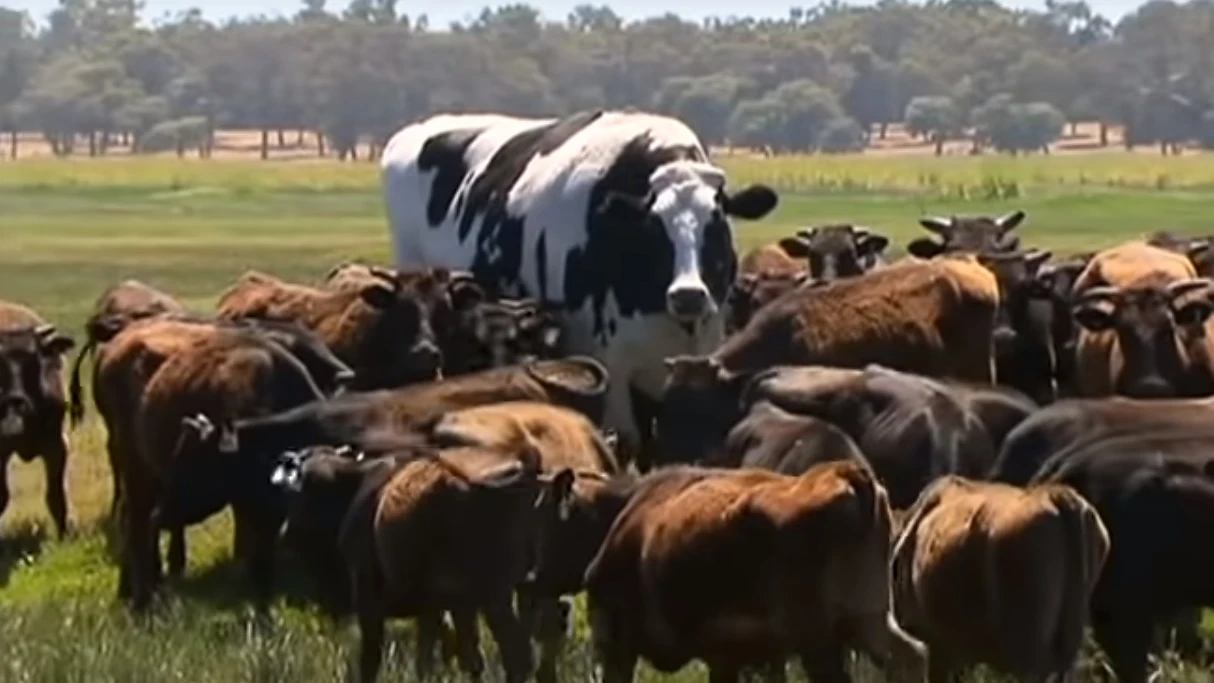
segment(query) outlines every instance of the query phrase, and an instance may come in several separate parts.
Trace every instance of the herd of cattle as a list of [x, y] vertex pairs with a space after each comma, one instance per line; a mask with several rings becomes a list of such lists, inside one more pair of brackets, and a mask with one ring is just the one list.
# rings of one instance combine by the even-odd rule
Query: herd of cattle
[[775, 192], [760, 186], [728, 193], [724, 177], [681, 122], [633, 112], [593, 112], [554, 121], [481, 115], [438, 117], [403, 128], [384, 151], [384, 185], [398, 261], [394, 267], [345, 262], [311, 285], [250, 271], [220, 295], [214, 314], [189, 312], [171, 296], [135, 279], [117, 283], [99, 297], [65, 388], [63, 358], [76, 342], [23, 305], [0, 303], [0, 454], [45, 461], [48, 509], [61, 535], [68, 530], [65, 421], [85, 418], [83, 366], [93, 356], [92, 401], [105, 426], [120, 537], [118, 596], [142, 612], [163, 586], [159, 533], [169, 533], [168, 575], [181, 576], [186, 563], [185, 528], [232, 507], [235, 553], [248, 567], [255, 604], [269, 609], [279, 552], [290, 553], [314, 580], [314, 598], [334, 618], [355, 614], [360, 631], [359, 680], [377, 679], [387, 618], [417, 619], [419, 675], [431, 674], [440, 639], [469, 675], [483, 671], [476, 619], [487, 621], [509, 681], [554, 682], [569, 620], [567, 597], [586, 591], [595, 651], [607, 682], [631, 681], [638, 659], [668, 673], [701, 659], [715, 683], [754, 670], [780, 680], [788, 658], [798, 657], [814, 681], [845, 681], [849, 653], [865, 652], [896, 681], [945, 681], [963, 667], [983, 663], [1032, 682], [1071, 678], [1088, 624], [1122, 683], [1143, 683], [1163, 626], [1194, 639], [1197, 608], [1214, 604], [1214, 554], [1202, 540], [1214, 521], [1214, 325], [1213, 241], [1160, 233], [1098, 252], [1062, 257], [1022, 246], [1015, 230], [1026, 216], [923, 218], [934, 237], [913, 240], [900, 260], [885, 259], [889, 238], [852, 224], [813, 227], [737, 258], [728, 216], [759, 218], [776, 206]]

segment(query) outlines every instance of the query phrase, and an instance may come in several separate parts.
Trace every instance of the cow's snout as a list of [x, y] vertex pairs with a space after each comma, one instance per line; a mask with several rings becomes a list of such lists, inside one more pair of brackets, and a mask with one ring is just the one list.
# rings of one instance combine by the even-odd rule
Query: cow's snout
[[1126, 394], [1132, 397], [1144, 399], [1159, 398], [1166, 398], [1171, 397], [1174, 393], [1172, 386], [1164, 377], [1157, 375], [1148, 375], [1137, 380], [1127, 389]]
[[1009, 326], [998, 326], [993, 331], [992, 338], [996, 351], [1000, 353], [1006, 353], [1012, 351], [1014, 344], [1017, 339], [1017, 333]]
[[410, 358], [413, 369], [420, 375], [432, 376], [437, 374], [441, 367], [443, 360], [442, 352], [434, 342], [429, 340], [423, 340], [415, 344], [410, 350]]
[[20, 396], [7, 396], [0, 399], [0, 437], [16, 437], [24, 432], [27, 419], [32, 412], [32, 406], [27, 398]]
[[701, 287], [686, 287], [672, 290], [667, 294], [667, 302], [668, 310], [672, 316], [681, 320], [691, 320], [698, 319], [706, 315], [709, 311], [710, 300], [707, 290]]

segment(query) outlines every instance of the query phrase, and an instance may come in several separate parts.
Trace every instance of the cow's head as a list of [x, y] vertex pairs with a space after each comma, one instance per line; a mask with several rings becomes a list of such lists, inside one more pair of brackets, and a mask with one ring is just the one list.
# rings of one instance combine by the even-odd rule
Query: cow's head
[[916, 239], [909, 243], [907, 249], [910, 254], [920, 258], [930, 258], [943, 253], [961, 251], [981, 253], [1013, 251], [1019, 246], [1019, 238], [1010, 234], [1026, 217], [1025, 211], [1018, 210], [996, 218], [986, 217], [945, 217], [931, 216], [920, 219], [921, 226], [939, 236], [940, 242], [927, 238]]
[[660, 223], [671, 250], [672, 276], [665, 289], [665, 308], [667, 313], [682, 324], [691, 324], [718, 313], [737, 269], [737, 258], [733, 244], [730, 217], [757, 220], [768, 214], [777, 204], [777, 194], [764, 185], [752, 185], [736, 192], [729, 192], [725, 187], [725, 173], [718, 167], [703, 162], [677, 161], [659, 167], [650, 175], [648, 195], [638, 196], [617, 192], [607, 192], [598, 210], [613, 216], [615, 220], [631, 223]]
[[726, 314], [725, 327], [727, 333], [732, 333], [743, 328], [759, 310], [781, 296], [808, 281], [809, 277], [808, 271], [798, 273], [746, 273], [741, 275], [731, 287], [726, 304]]
[[1081, 273], [1095, 254], [1088, 252], [1051, 260], [1040, 267], [1035, 277], [1041, 289], [1049, 293], [1051, 311], [1050, 320], [1052, 328], [1051, 336], [1055, 347], [1055, 372], [1059, 387], [1069, 389], [1074, 376], [1075, 346], [1079, 330], [1072, 314], [1072, 288]]
[[997, 372], [1000, 383], [1016, 387], [1040, 402], [1052, 401], [1056, 396], [1056, 347], [1053, 340], [1053, 292], [1038, 275], [1042, 266], [1051, 256], [1051, 252], [1034, 250], [1029, 252], [987, 253], [978, 255], [979, 262], [995, 275], [999, 290], [1000, 304], [997, 310], [993, 335]]
[[373, 384], [361, 388], [382, 388], [435, 379], [441, 375], [443, 356], [439, 343], [440, 333], [435, 329], [437, 320], [445, 325], [452, 319], [450, 299], [447, 286], [450, 273], [443, 268], [418, 272], [398, 273], [391, 280], [376, 276], [367, 280], [356, 290], [362, 301], [378, 313], [374, 332], [364, 337], [362, 347], [377, 359], [375, 368], [358, 368], [360, 377], [367, 371], [365, 379]]
[[16, 438], [26, 433], [35, 414], [41, 410], [65, 408], [60, 374], [62, 355], [74, 346], [73, 340], [48, 324], [32, 328], [0, 332], [0, 438]]
[[838, 278], [859, 275], [883, 263], [882, 253], [889, 243], [889, 239], [864, 227], [847, 224], [817, 226], [799, 230], [794, 237], [787, 237], [779, 241], [780, 247], [792, 257], [807, 259], [810, 274], [817, 280], [830, 281]]
[[677, 356], [664, 360], [668, 373], [654, 425], [657, 443], [656, 453], [667, 462], [695, 462], [707, 456], [723, 442], [728, 431], [741, 417], [739, 397], [745, 378], [728, 371], [712, 356]]
[[555, 312], [537, 301], [504, 299], [496, 301], [481, 301], [460, 311], [454, 336], [444, 347], [448, 374], [459, 374], [523, 363], [531, 360], [560, 358], [563, 354], [562, 330]]
[[267, 341], [277, 344], [300, 361], [321, 391], [328, 396], [339, 395], [358, 381], [353, 370], [337, 357], [316, 333], [296, 321], [283, 321], [254, 318], [239, 318], [230, 322], [257, 334]]
[[585, 572], [604, 539], [619, 510], [618, 500], [607, 476], [599, 472], [564, 468], [544, 478], [542, 488], [535, 504], [537, 518], [532, 570], [525, 583], [525, 589], [534, 596], [553, 596], [575, 594], [581, 591]]
[[1125, 289], [1110, 286], [1094, 287], [1082, 293], [1075, 302], [1074, 316], [1079, 325], [1092, 332], [1113, 331], [1116, 335], [1122, 365], [1112, 381], [1117, 394], [1140, 398], [1159, 398], [1187, 394], [1188, 375], [1191, 374], [1188, 342], [1193, 338], [1204, 340], [1206, 322], [1213, 309], [1210, 298], [1211, 281], [1202, 277], [1173, 282], [1166, 285], [1136, 285]]

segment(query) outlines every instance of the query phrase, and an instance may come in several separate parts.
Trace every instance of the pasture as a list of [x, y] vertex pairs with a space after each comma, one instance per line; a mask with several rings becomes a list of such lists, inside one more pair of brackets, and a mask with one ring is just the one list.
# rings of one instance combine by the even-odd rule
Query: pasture
[[[387, 262], [389, 249], [374, 163], [200, 161], [157, 158], [65, 161], [41, 159], [0, 164], [0, 297], [31, 305], [82, 342], [82, 323], [102, 288], [121, 279], [134, 276], [176, 295], [196, 311], [210, 310], [218, 293], [250, 267], [300, 281], [314, 281], [336, 262], [354, 257]], [[102, 425], [92, 412], [84, 425], [70, 434], [69, 496], [77, 537], [63, 544], [41, 540], [49, 521], [43, 508], [41, 465], [12, 462], [9, 473], [13, 499], [0, 533], [0, 681], [236, 681], [339, 680], [344, 674], [352, 630], [335, 629], [288, 596], [279, 602], [280, 625], [268, 634], [254, 630], [242, 607], [244, 581], [228, 560], [231, 537], [226, 517], [191, 531], [188, 574], [166, 616], [150, 628], [134, 624], [113, 602], [116, 571], [108, 555], [103, 516], [111, 499]], [[758, 224], [736, 223], [741, 249], [776, 238], [801, 225], [843, 221], [864, 224], [891, 237], [895, 254], [909, 239], [923, 234], [915, 219], [921, 214], [1002, 213], [1019, 207], [1029, 214], [1019, 233], [1025, 244], [1064, 252], [1094, 249], [1159, 229], [1208, 234], [1214, 209], [1214, 157], [1199, 154], [1166, 159], [1139, 154], [1094, 154], [1025, 158], [880, 156], [759, 158], [737, 157], [723, 159], [733, 183], [766, 182], [781, 190], [781, 204], [771, 218]], [[569, 680], [585, 680], [588, 663], [584, 646], [564, 661]], [[389, 658], [385, 680], [406, 680], [408, 645]], [[1169, 679], [1208, 680], [1207, 673], [1171, 671]], [[700, 681], [699, 670], [688, 670], [679, 678]]]

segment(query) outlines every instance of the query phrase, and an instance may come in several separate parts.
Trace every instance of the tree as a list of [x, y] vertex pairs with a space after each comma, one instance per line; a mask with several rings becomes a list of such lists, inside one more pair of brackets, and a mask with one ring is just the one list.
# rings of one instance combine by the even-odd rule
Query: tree
[[959, 110], [951, 98], [940, 96], [934, 97], [916, 97], [907, 105], [904, 116], [904, 121], [908, 131], [914, 135], [922, 136], [935, 146], [935, 156], [942, 156], [943, 146], [948, 140], [959, 136], [962, 131], [962, 123]]
[[861, 151], [865, 145], [865, 135], [860, 125], [850, 118], [838, 118], [826, 124], [817, 138], [817, 147], [821, 152], [833, 154]]

